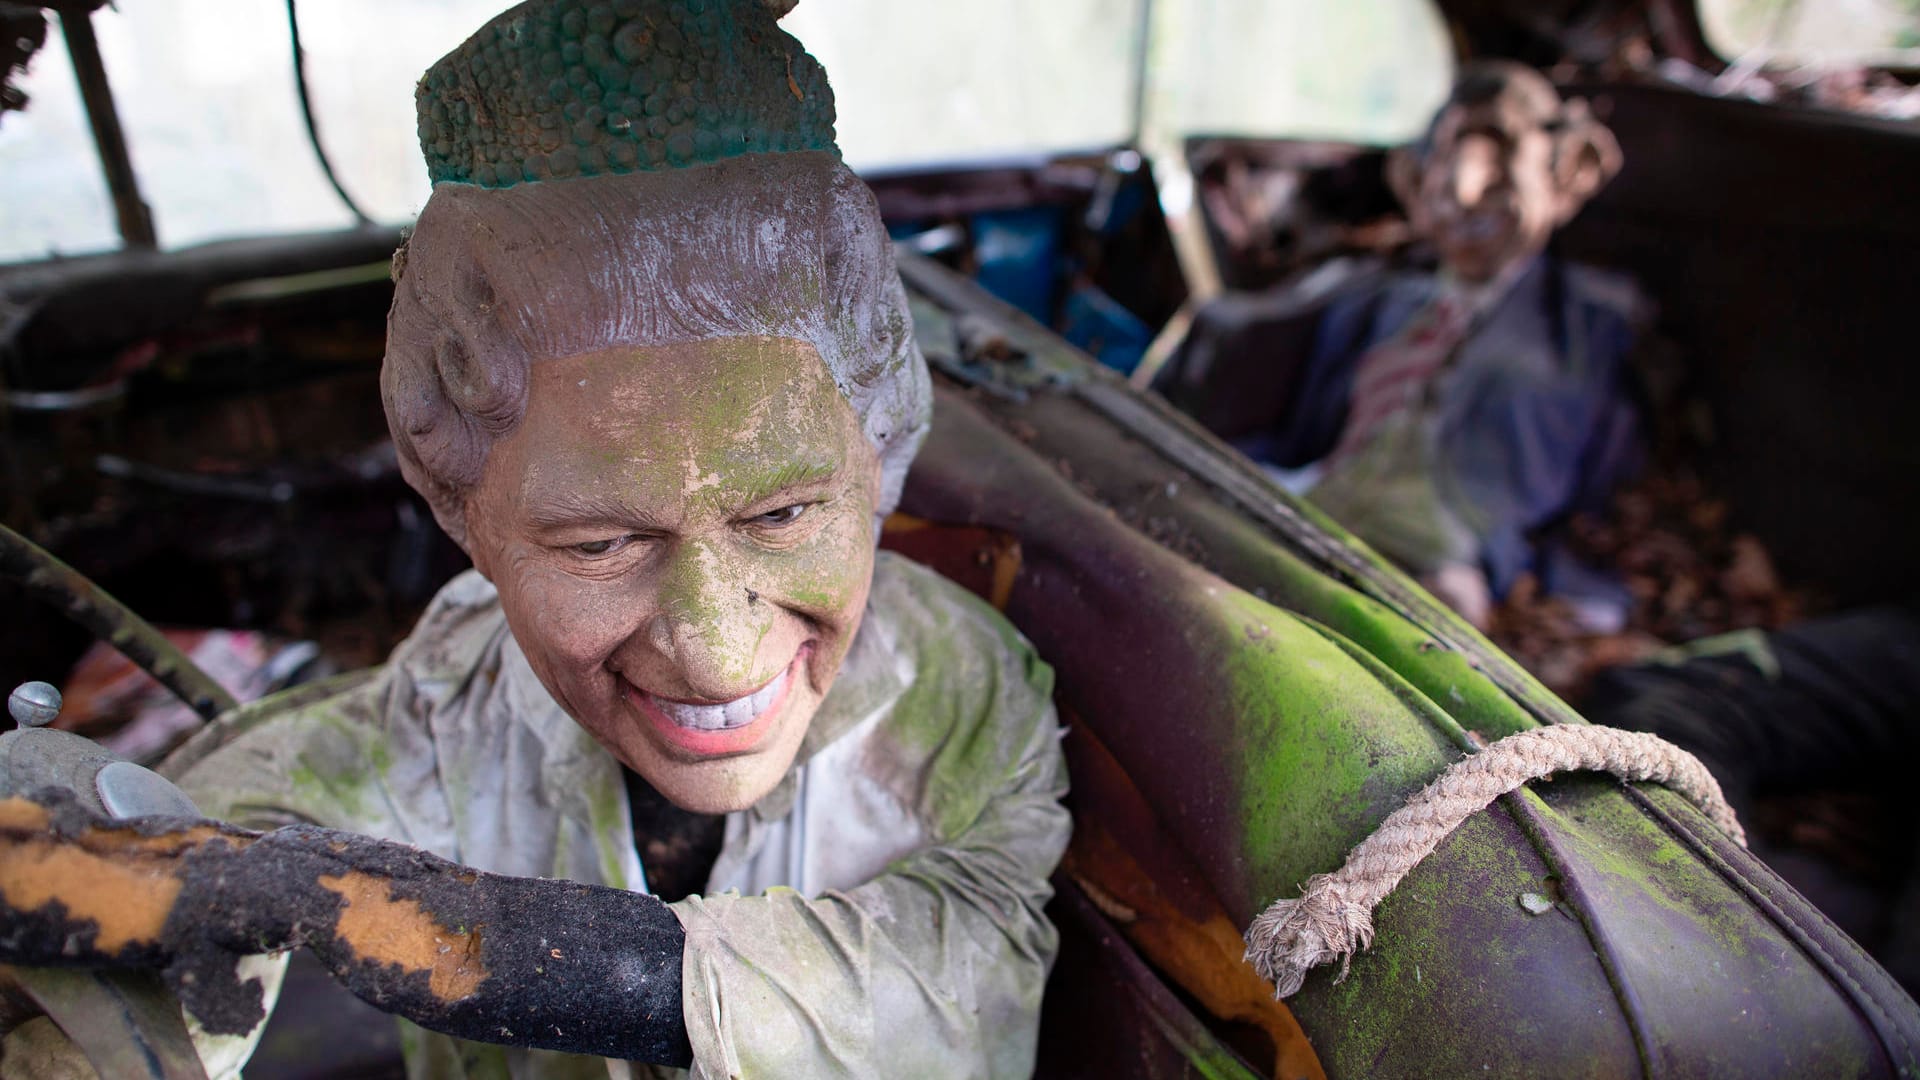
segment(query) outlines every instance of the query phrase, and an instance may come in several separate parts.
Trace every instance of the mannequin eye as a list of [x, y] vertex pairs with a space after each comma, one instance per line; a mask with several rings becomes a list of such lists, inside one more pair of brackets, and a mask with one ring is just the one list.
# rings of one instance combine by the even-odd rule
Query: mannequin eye
[[762, 526], [777, 528], [791, 524], [804, 514], [808, 504], [796, 504], [758, 515], [752, 519], [754, 523]]
[[571, 545], [570, 550], [583, 556], [594, 557], [610, 554], [626, 546], [633, 539], [632, 535], [592, 541]]

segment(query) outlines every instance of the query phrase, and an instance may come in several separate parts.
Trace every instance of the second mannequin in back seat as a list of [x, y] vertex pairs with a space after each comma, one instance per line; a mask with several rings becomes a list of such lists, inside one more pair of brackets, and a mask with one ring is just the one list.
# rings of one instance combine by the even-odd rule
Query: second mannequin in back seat
[[1517, 64], [1469, 65], [1421, 142], [1390, 157], [1387, 174], [1417, 233], [1430, 242], [1439, 259], [1438, 271], [1376, 278], [1335, 298], [1319, 321], [1312, 351], [1280, 426], [1245, 447], [1357, 536], [1411, 571], [1462, 614], [1484, 626], [1494, 598], [1537, 560], [1529, 533], [1576, 509], [1602, 502], [1634, 461], [1636, 420], [1627, 392], [1627, 358], [1646, 308], [1630, 281], [1554, 257], [1548, 242], [1618, 170], [1621, 154], [1612, 136], [1579, 101], [1563, 101], [1543, 76]]

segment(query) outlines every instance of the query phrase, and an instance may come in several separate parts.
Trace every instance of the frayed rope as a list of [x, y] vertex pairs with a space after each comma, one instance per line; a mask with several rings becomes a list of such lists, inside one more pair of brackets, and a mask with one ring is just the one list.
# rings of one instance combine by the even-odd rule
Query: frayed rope
[[1310, 970], [1338, 959], [1342, 966], [1336, 983], [1345, 978], [1353, 954], [1370, 946], [1373, 936], [1372, 909], [1458, 826], [1501, 795], [1563, 771], [1603, 771], [1626, 780], [1663, 783], [1699, 807], [1713, 823], [1744, 847], [1745, 835], [1716, 781], [1694, 756], [1651, 734], [1597, 726], [1568, 724], [1539, 728], [1505, 737], [1453, 765], [1391, 815], [1353, 850], [1339, 871], [1309, 878], [1299, 898], [1276, 900], [1246, 930], [1246, 958], [1275, 988], [1276, 999], [1296, 994]]

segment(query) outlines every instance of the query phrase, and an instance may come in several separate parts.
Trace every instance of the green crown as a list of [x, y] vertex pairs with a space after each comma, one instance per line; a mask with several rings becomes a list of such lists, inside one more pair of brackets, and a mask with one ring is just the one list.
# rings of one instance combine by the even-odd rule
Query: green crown
[[427, 71], [416, 90], [419, 133], [431, 180], [500, 188], [530, 181], [662, 170], [704, 164], [747, 153], [813, 150], [834, 151], [834, 102], [823, 67], [777, 25], [775, 5], [764, 0], [530, 0], [498, 16]]

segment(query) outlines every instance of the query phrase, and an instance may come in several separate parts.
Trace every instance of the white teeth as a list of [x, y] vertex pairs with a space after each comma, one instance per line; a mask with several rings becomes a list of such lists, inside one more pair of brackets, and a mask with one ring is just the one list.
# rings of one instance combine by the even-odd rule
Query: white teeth
[[757, 719], [775, 700], [785, 685], [790, 673], [790, 669], [754, 693], [722, 704], [697, 705], [672, 702], [650, 694], [651, 702], [675, 724], [689, 729], [709, 731], [741, 727]]

